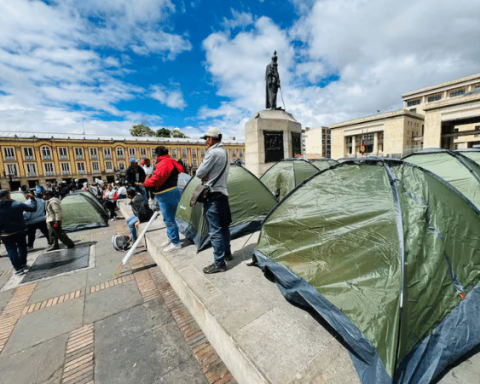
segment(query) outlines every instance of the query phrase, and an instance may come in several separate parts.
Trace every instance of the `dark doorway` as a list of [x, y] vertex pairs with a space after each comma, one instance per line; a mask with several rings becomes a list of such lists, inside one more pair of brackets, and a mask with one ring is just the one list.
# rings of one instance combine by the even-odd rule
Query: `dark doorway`
[[10, 190], [13, 191], [18, 191], [20, 189], [21, 185], [22, 184], [18, 181], [11, 181], [10, 184]]
[[113, 176], [106, 176], [107, 180], [107, 183], [110, 184], [110, 183], [114, 183], [115, 179], [115, 177]]
[[28, 180], [28, 185], [29, 189], [35, 188], [37, 182], [39, 182], [39, 180]]

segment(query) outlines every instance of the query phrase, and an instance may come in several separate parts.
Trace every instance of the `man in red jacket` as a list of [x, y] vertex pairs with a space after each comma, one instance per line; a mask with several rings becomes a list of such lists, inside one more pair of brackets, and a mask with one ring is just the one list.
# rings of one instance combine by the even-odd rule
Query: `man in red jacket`
[[163, 252], [171, 252], [181, 248], [179, 241], [179, 231], [175, 219], [177, 207], [181, 197], [181, 193], [177, 186], [178, 174], [184, 172], [183, 167], [176, 161], [171, 158], [168, 154], [168, 149], [162, 146], [155, 148], [155, 154], [157, 157], [157, 163], [153, 175], [144, 182], [144, 186], [152, 188], [155, 197], [159, 203], [162, 215], [167, 228], [167, 240], [161, 245], [166, 247]]

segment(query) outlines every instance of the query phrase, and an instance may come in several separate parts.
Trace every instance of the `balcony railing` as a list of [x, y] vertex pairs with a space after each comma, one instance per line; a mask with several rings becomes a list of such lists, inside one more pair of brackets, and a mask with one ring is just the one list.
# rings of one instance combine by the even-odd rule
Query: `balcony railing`
[[112, 173], [115, 171], [112, 169], [106, 169], [105, 172], [108, 173]]
[[76, 154], [76, 159], [83, 159], [84, 158], [83, 154], [79, 155], [80, 154]]
[[68, 160], [68, 155], [60, 155], [59, 158], [61, 160]]
[[55, 176], [55, 171], [46, 171], [46, 176]]
[[112, 158], [112, 154], [106, 154], [104, 155], [105, 159], [111, 159]]
[[95, 174], [100, 174], [101, 173], [100, 169], [93, 169], [92, 173]]
[[92, 154], [90, 155], [91, 159], [98, 159], [98, 154]]
[[124, 154], [117, 154], [117, 158], [122, 159], [124, 158]]
[[14, 178], [18, 177], [18, 175], [15, 171], [15, 173], [10, 173], [6, 175], [9, 177], [11, 176], [13, 178]]
[[62, 171], [62, 174], [65, 175], [70, 175], [71, 173], [71, 171], [69, 170], [66, 170]]
[[5, 160], [8, 161], [14, 161], [16, 160], [15, 156], [5, 156]]
[[34, 156], [25, 156], [25, 160], [34, 160]]
[[52, 160], [52, 156], [50, 155], [44, 155], [42, 156], [43, 160]]
[[27, 175], [29, 177], [33, 177], [37, 176], [37, 173], [35, 172], [28, 172]]
[[86, 174], [86, 170], [78, 170], [78, 174]]

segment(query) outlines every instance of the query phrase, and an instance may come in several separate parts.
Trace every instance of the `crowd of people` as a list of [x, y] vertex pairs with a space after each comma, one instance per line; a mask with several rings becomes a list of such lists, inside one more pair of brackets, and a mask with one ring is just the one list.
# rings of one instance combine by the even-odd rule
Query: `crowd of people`
[[[154, 167], [149, 159], [144, 159], [140, 166], [138, 159], [131, 157], [129, 166], [124, 175], [118, 174], [114, 183], [108, 184], [103, 180], [95, 179], [93, 183], [80, 184], [78, 178], [71, 182], [47, 182], [45, 186], [37, 184], [33, 190], [22, 187], [26, 200], [25, 204], [12, 200], [9, 191], [0, 189], [0, 237], [5, 246], [16, 274], [23, 274], [29, 268], [27, 264], [27, 252], [33, 250], [37, 230], [40, 230], [47, 239], [49, 246], [46, 250], [51, 251], [59, 249], [59, 240], [71, 249], [76, 246], [62, 228], [63, 214], [61, 207], [61, 200], [71, 193], [77, 191], [88, 191], [103, 204], [111, 220], [117, 219], [117, 199], [129, 198], [133, 213], [126, 221], [131, 234], [132, 243], [137, 240], [137, 228], [140, 223], [149, 221], [155, 208], [160, 210], [167, 229], [167, 237], [161, 245], [164, 252], [172, 252], [181, 248], [178, 228], [175, 218], [176, 212], [181, 196], [181, 192], [177, 185], [179, 175], [184, 172], [183, 164], [171, 158], [167, 148], [160, 146], [155, 149], [156, 158]], [[222, 142], [222, 134], [218, 128], [210, 128], [204, 137], [208, 148], [206, 155], [196, 174], [209, 189], [208, 197], [204, 205], [204, 212], [214, 252], [214, 262], [202, 270], [207, 274], [227, 271], [227, 261], [232, 259], [229, 226], [231, 222], [231, 215], [228, 198], [227, 183], [229, 168], [229, 158]]]

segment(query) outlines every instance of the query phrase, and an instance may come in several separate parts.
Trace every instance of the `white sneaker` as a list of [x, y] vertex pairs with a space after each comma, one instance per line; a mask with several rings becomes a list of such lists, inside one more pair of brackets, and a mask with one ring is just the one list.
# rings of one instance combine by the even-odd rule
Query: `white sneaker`
[[160, 245], [162, 246], [160, 247], [165, 247], [171, 244], [171, 240], [169, 239], [168, 239]]
[[175, 244], [172, 243], [162, 251], [167, 252], [172, 252], [176, 250], [181, 249], [181, 244], [179, 243], [175, 245]]

